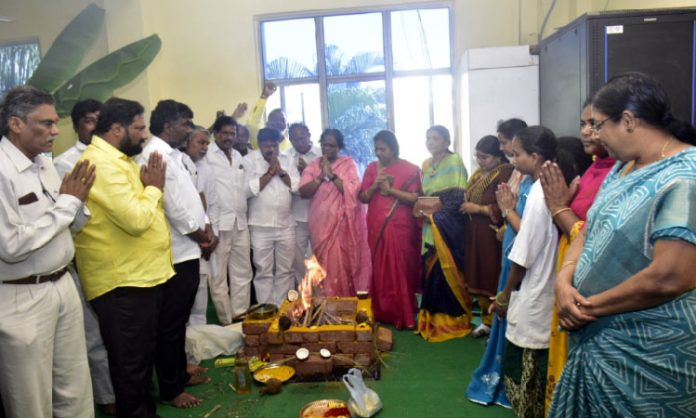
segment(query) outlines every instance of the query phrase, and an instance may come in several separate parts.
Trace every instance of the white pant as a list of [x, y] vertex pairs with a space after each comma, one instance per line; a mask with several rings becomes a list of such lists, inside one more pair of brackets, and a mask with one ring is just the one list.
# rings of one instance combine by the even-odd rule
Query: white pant
[[231, 231], [220, 231], [218, 246], [214, 254], [216, 258], [217, 274], [211, 277], [209, 284], [211, 296], [220, 322], [229, 324], [233, 316], [243, 313], [248, 309], [250, 302], [252, 271], [250, 257], [250, 237], [248, 229], [240, 229], [235, 224], [235, 229]]
[[312, 253], [308, 223], [298, 221], [295, 228], [296, 246], [293, 266], [295, 278], [295, 287], [298, 287], [306, 274], [305, 259], [311, 258]]
[[251, 226], [251, 233], [254, 264], [256, 268], [256, 275], [254, 279], [254, 285], [257, 299], [259, 303], [272, 303], [278, 305], [286, 298], [287, 292], [294, 287], [294, 275], [292, 267], [295, 253], [295, 226], [283, 228]]
[[190, 325], [205, 325], [207, 321], [208, 293], [208, 283], [215, 274], [212, 272], [217, 270], [215, 254], [212, 254], [209, 260], [200, 259], [200, 280], [199, 285], [189, 318], [188, 323]]
[[73, 281], [67, 273], [57, 281], [30, 285], [0, 284], [0, 393], [8, 418], [22, 417], [43, 418], [71, 418], [94, 417], [94, 404], [88, 364], [82, 310], [79, 297]]
[[78, 275], [71, 266], [70, 271], [80, 298], [84, 320], [84, 325], [88, 362], [92, 381], [92, 385], [94, 396], [96, 403], [102, 405], [115, 403], [115, 396], [110, 374], [108, 360], [108, 354], [103, 342], [100, 331], [98, 320], [95, 313], [91, 307], [86, 301], [82, 290]]

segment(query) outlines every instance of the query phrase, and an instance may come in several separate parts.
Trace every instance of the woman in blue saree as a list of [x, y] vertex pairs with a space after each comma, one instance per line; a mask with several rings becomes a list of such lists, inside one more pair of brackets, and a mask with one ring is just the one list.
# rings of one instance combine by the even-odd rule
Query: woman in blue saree
[[559, 318], [562, 327], [571, 330], [569, 357], [556, 389], [549, 414], [553, 417], [643, 416], [664, 417], [696, 415], [696, 258], [696, 150], [696, 134], [691, 126], [672, 117], [668, 98], [657, 82], [643, 74], [632, 73], [617, 76], [598, 91], [593, 99], [594, 129], [609, 152], [618, 162], [606, 178], [588, 216], [585, 234], [571, 244], [556, 284]]
[[[507, 398], [502, 373], [502, 356], [505, 343], [506, 320], [494, 315], [490, 336], [485, 351], [478, 368], [474, 372], [466, 392], [467, 398], [473, 402], [485, 405], [495, 404], [508, 408], [512, 408]], [[511, 264], [508, 256], [513, 245], [516, 233], [519, 229], [528, 194], [533, 182], [530, 177], [522, 175], [519, 171], [515, 170], [507, 183], [499, 187], [496, 196], [498, 205], [505, 220], [504, 233], [502, 243], [502, 263], [497, 292], [502, 291], [505, 287]], [[524, 121], [517, 119], [509, 119], [499, 125], [497, 131], [501, 149], [511, 161], [513, 160], [512, 141], [516, 134], [528, 126]]]

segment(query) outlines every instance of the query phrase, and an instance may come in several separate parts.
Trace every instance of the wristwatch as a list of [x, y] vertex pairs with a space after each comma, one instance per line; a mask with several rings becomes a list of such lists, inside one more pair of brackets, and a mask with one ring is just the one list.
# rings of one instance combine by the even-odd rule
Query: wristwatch
[[510, 209], [506, 209], [501, 212], [501, 214], [503, 219], [507, 219], [507, 217], [510, 211]]

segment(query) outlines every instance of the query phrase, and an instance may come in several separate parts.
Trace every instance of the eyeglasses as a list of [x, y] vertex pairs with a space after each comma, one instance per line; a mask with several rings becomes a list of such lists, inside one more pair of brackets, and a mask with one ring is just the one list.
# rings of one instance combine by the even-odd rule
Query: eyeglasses
[[595, 121], [591, 126], [591, 128], [595, 133], [599, 133], [603, 126], [607, 121], [611, 119], [612, 118], [608, 117], [607, 118], [599, 122], [597, 122]]

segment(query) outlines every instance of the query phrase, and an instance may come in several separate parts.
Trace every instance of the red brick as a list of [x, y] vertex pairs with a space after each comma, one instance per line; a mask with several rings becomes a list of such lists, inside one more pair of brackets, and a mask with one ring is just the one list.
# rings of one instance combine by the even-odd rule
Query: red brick
[[307, 343], [303, 345], [311, 352], [314, 353], [318, 353], [322, 349], [328, 349], [331, 353], [335, 353], [337, 351], [336, 347], [336, 343], [332, 341], [328, 341], [324, 342], [319, 342]]
[[332, 356], [334, 367], [352, 367], [355, 365], [354, 360], [354, 355], [352, 354], [340, 354]]
[[341, 314], [346, 313], [350, 314], [355, 315], [357, 308], [357, 299], [329, 299], [325, 308], [327, 313], [334, 314]]
[[356, 332], [356, 340], [359, 341], [372, 341], [373, 337], [373, 330], [371, 329], [363, 330], [357, 329]]
[[283, 345], [281, 344], [269, 344], [267, 347], [267, 349], [268, 353], [273, 354], [283, 354]]
[[286, 331], [283, 336], [284, 342], [298, 344], [303, 342], [303, 332]]
[[256, 335], [264, 333], [269, 329], [271, 322], [269, 321], [253, 321], [244, 321], [242, 325], [242, 330], [245, 335]]
[[244, 356], [247, 357], [257, 356], [260, 354], [259, 349], [258, 347], [252, 347], [248, 346], [244, 348]]
[[251, 346], [256, 347], [260, 345], [260, 339], [259, 335], [245, 335], [244, 338], [244, 344], [247, 346]]
[[333, 363], [331, 359], [324, 359], [316, 355], [310, 355], [308, 359], [304, 361], [299, 361], [295, 363], [295, 369], [298, 376], [302, 376], [325, 375], [330, 373], [333, 367]]
[[370, 365], [372, 358], [373, 357], [369, 354], [355, 354], [354, 357], [355, 362], [359, 365], [366, 367]]
[[268, 343], [271, 344], [282, 344], [284, 340], [283, 333], [279, 332], [275, 332], [269, 331], [269, 332], [265, 334]]
[[381, 351], [391, 351], [393, 344], [393, 338], [392, 331], [386, 328], [382, 327], [378, 327], [376, 334], [377, 342], [377, 348]]
[[303, 342], [315, 342], [319, 341], [319, 334], [320, 334], [318, 330], [307, 332], [302, 333]]
[[293, 344], [284, 344], [283, 343], [281, 352], [284, 354], [295, 355], [296, 351], [301, 347], [301, 345]]
[[362, 353], [371, 353], [373, 347], [371, 342], [359, 342], [355, 341], [353, 342], [337, 342], [337, 346], [338, 352], [343, 353], [353, 354]]
[[352, 330], [348, 331], [320, 331], [320, 341], [354, 341], [356, 337], [355, 335], [355, 331]]
[[285, 359], [286, 357], [286, 355], [282, 354], [270, 354], [270, 359], [269, 357], [270, 362], [277, 362]]

